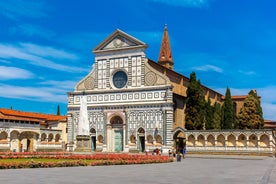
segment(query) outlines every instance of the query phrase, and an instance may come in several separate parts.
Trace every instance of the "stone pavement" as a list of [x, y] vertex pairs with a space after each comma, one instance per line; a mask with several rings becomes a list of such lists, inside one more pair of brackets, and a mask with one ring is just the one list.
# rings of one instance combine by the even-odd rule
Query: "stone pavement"
[[210, 158], [207, 156], [196, 157], [196, 155], [191, 155], [179, 162], [177, 162], [162, 164], [134, 165], [106, 166], [88, 167], [54, 168], [28, 169], [4, 170], [0, 170], [0, 184], [31, 184], [35, 183], [60, 184], [84, 184], [88, 183], [103, 184], [111, 183], [116, 184], [130, 184], [134, 183], [141, 184], [176, 184], [174, 183], [189, 184], [194, 183], [198, 184], [202, 183], [206, 184], [248, 184], [276, 184], [276, 158], [264, 157], [235, 157], [227, 156], [216, 158], [214, 157]]

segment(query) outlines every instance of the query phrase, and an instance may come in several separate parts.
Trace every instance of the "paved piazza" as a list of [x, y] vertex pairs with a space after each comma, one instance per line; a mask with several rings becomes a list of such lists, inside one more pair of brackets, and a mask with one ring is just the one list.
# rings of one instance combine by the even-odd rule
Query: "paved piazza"
[[0, 184], [31, 184], [36, 183], [59, 184], [81, 184], [96, 183], [94, 184], [105, 183], [121, 184], [126, 183], [157, 184], [196, 183], [202, 183], [206, 184], [220, 183], [224, 184], [227, 183], [231, 184], [235, 183], [244, 184], [276, 184], [276, 158], [258, 158], [254, 157], [250, 158], [194, 158], [189, 157], [182, 161], [164, 164], [134, 165], [107, 166], [87, 167], [57, 168], [28, 169], [6, 170], [0, 170]]

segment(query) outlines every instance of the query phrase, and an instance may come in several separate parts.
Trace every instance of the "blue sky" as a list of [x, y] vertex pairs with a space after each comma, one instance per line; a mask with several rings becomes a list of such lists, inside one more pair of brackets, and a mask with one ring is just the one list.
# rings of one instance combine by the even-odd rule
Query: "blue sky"
[[231, 95], [246, 95], [251, 89], [255, 89], [262, 98], [261, 100], [265, 119], [276, 120], [276, 79], [275, 75], [276, 67], [276, 21], [275, 10], [276, 2], [272, 0], [173, 0], [141, 0], [137, 1], [111, 0], [94, 1], [86, 0], [69, 0], [65, 1], [47, 0], [0, 0], [0, 107], [28, 111], [47, 113], [56, 113], [57, 105], [60, 104], [62, 114], [66, 114], [67, 92], [72, 91], [77, 82], [83, 78], [91, 69], [94, 60], [94, 56], [91, 50], [118, 28], [148, 44], [147, 57], [156, 61], [158, 57], [164, 26], [168, 25], [169, 34], [176, 71], [186, 76], [195, 71], [202, 84], [215, 90], [224, 95], [227, 86], [231, 88]]

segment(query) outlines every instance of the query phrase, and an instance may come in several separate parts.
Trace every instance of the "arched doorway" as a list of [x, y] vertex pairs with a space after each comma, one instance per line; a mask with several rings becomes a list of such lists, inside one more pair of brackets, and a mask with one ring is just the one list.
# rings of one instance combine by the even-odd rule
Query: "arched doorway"
[[179, 127], [177, 128], [176, 128], [173, 135], [174, 143], [174, 147], [177, 153], [178, 152], [182, 152], [183, 149], [186, 144], [186, 136], [184, 132], [185, 130], [183, 128]]
[[123, 150], [123, 121], [120, 116], [115, 116], [113, 117], [112, 117], [110, 121], [112, 130], [113, 138], [112, 137], [113, 141], [113, 151], [118, 152], [124, 151]]
[[19, 146], [22, 151], [27, 152], [31, 152], [36, 151], [34, 145], [37, 144], [37, 140], [39, 135], [37, 135], [39, 134], [34, 132], [28, 131], [20, 133], [19, 138]]
[[95, 151], [96, 149], [96, 130], [93, 128], [90, 129], [91, 141], [91, 151]]
[[139, 152], [144, 152], [145, 150], [145, 130], [143, 128], [139, 128], [138, 130], [139, 144]]

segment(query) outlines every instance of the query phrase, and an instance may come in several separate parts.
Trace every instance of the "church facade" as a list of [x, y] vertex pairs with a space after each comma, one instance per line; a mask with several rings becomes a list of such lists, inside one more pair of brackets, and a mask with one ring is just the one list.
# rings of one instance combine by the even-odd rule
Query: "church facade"
[[[158, 62], [153, 61], [147, 58], [146, 51], [147, 45], [143, 42], [120, 30], [116, 30], [94, 49], [95, 59], [91, 72], [80, 81], [76, 85], [73, 92], [68, 92], [67, 131], [67, 151], [75, 151], [79, 143], [77, 141], [79, 122], [81, 118], [80, 109], [82, 98], [86, 99], [87, 109], [87, 115], [89, 126], [89, 139], [82, 143], [92, 151], [107, 152], [138, 152], [151, 151], [157, 148], [162, 149], [165, 154], [171, 149], [182, 150], [185, 143], [187, 146], [187, 150], [211, 151], [215, 151], [219, 150], [226, 151], [231, 148], [234, 152], [240, 150], [241, 145], [247, 150], [248, 145], [251, 145], [251, 150], [260, 151], [260, 145], [264, 145], [263, 150], [271, 153], [273, 150], [273, 137], [268, 130], [257, 135], [256, 132], [250, 132], [244, 133], [244, 131], [228, 132], [217, 131], [209, 132], [187, 131], [185, 128], [185, 105], [187, 96], [186, 92], [189, 85], [189, 78], [186, 77], [174, 71], [174, 65], [167, 28], [165, 26]], [[223, 103], [224, 97], [223, 95], [207, 87], [202, 85], [206, 101], [209, 97], [213, 105], [215, 102]], [[237, 113], [241, 107], [246, 96], [231, 96], [236, 108]]]
[[117, 30], [112, 34], [93, 50], [95, 57], [95, 63], [91, 72], [76, 85], [74, 92], [68, 93], [68, 145], [72, 150], [76, 146], [75, 141], [79, 117], [80, 98], [85, 95], [87, 101], [88, 117], [91, 136], [91, 150], [111, 152], [140, 152], [156, 148], [168, 149], [172, 146], [173, 102], [172, 86], [169, 79], [150, 65], [145, 53], [147, 45], [141, 41], [119, 30]]

